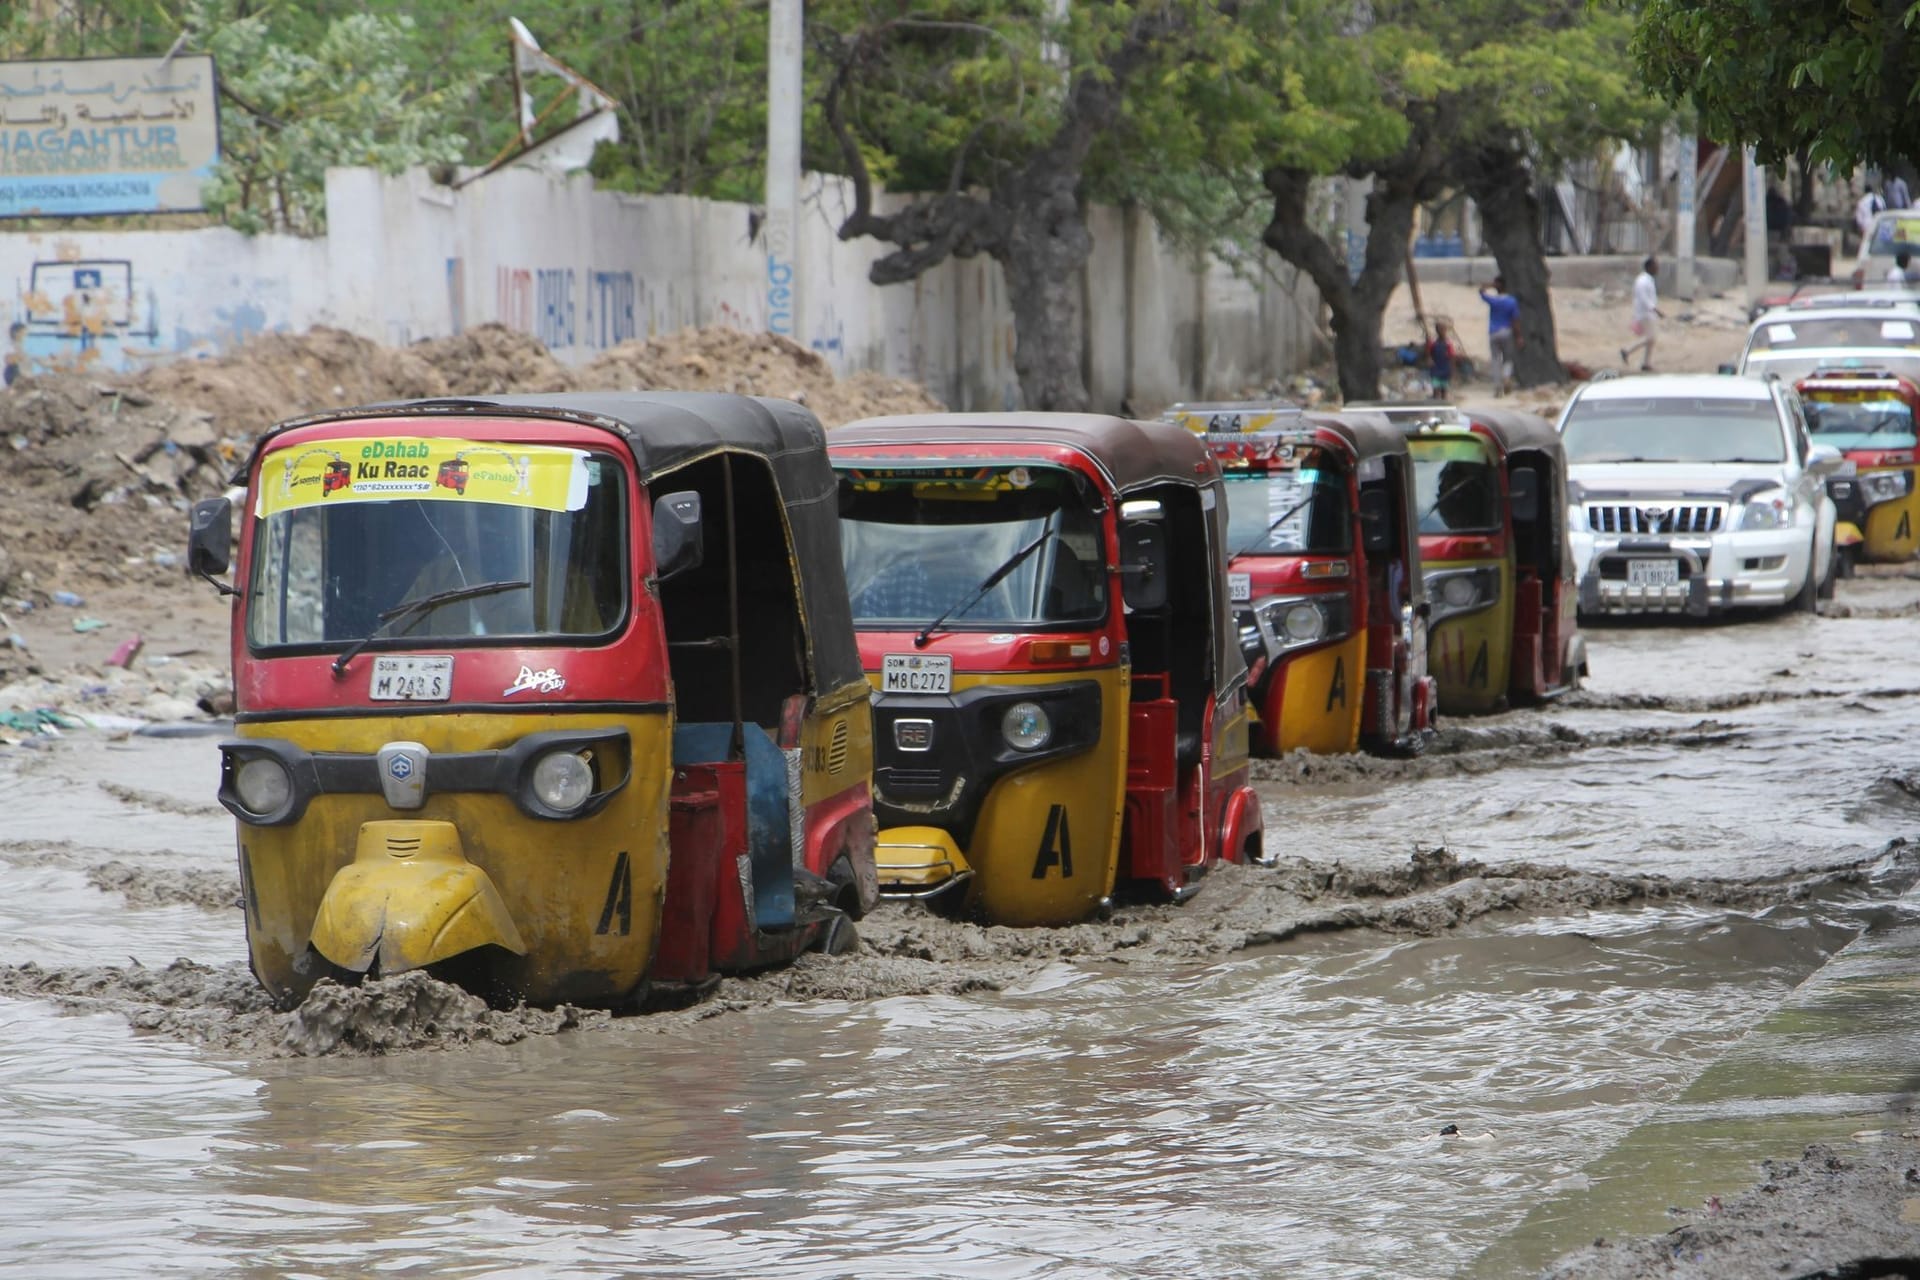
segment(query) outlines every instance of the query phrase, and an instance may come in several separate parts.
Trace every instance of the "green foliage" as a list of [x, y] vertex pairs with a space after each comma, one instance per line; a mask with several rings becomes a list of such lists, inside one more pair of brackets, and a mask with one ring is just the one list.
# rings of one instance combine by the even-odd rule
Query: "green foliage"
[[1648, 81], [1673, 102], [1689, 101], [1698, 109], [1702, 131], [1715, 138], [1754, 145], [1763, 163], [1776, 163], [1804, 147], [1814, 161], [1842, 166], [1915, 157], [1920, 138], [1920, 5], [1906, 0], [1645, 0], [1631, 50]]
[[278, 42], [264, 16], [234, 17], [233, 0], [197, 3], [189, 19], [204, 48], [214, 55], [223, 72], [222, 160], [205, 194], [208, 208], [242, 231], [283, 230], [312, 235], [325, 229], [324, 176], [328, 166], [367, 165], [392, 174], [410, 166], [457, 162], [466, 142], [449, 124], [458, 85], [423, 93], [413, 89], [400, 51], [413, 34], [408, 19], [359, 14], [330, 19], [311, 48]]

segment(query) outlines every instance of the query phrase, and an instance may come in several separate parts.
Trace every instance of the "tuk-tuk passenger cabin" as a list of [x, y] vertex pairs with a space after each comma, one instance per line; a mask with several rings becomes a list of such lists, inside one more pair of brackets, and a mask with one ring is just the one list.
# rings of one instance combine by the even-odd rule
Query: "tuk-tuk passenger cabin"
[[882, 829], [877, 857], [885, 891], [960, 900], [993, 923], [1055, 925], [1087, 917], [1128, 881], [1163, 896], [1183, 897], [1216, 860], [1260, 857], [1260, 807], [1248, 784], [1245, 671], [1233, 635], [1222, 556], [1225, 510], [1219, 474], [1203, 446], [1178, 428], [1093, 415], [1017, 414], [895, 417], [853, 423], [831, 433], [831, 456], [841, 476], [845, 566], [862, 659], [876, 692], [874, 802]]
[[1416, 471], [1422, 556], [1432, 614], [1429, 662], [1439, 684], [1439, 709], [1446, 714], [1477, 714], [1551, 697], [1577, 686], [1586, 670], [1585, 644], [1577, 631], [1578, 596], [1567, 532], [1565, 455], [1558, 436], [1546, 419], [1520, 411], [1409, 404], [1367, 406], [1392, 418], [1407, 433]]
[[1223, 471], [1228, 509], [1229, 574], [1239, 636], [1257, 712], [1256, 749], [1270, 755], [1301, 748], [1322, 753], [1419, 751], [1430, 733], [1435, 690], [1426, 670], [1426, 606], [1413, 513], [1413, 468], [1404, 435], [1379, 415], [1310, 413], [1282, 403], [1176, 404], [1166, 416], [1204, 439]]
[[[348, 980], [424, 968], [499, 999], [621, 1004], [655, 983], [699, 984], [713, 974], [763, 967], [844, 938], [843, 921], [876, 901], [869, 788], [871, 717], [840, 568], [834, 482], [818, 421], [796, 404], [726, 395], [642, 394], [424, 401], [323, 414], [276, 426], [261, 439], [247, 467], [232, 629], [237, 737], [224, 743], [220, 800], [236, 816], [249, 955], [260, 982], [283, 1001], [296, 1001], [323, 975]], [[230, 511], [218, 499], [195, 509], [190, 564], [205, 576], [226, 570]]]

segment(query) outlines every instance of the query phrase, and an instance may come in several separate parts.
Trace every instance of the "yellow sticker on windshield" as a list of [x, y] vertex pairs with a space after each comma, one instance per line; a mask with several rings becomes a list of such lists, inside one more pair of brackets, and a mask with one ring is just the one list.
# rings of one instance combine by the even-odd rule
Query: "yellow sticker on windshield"
[[402, 498], [482, 502], [555, 511], [574, 511], [585, 505], [589, 484], [584, 450], [530, 445], [492, 445], [454, 438], [379, 437], [329, 440], [271, 451], [262, 463], [254, 513], [258, 518], [301, 507]]

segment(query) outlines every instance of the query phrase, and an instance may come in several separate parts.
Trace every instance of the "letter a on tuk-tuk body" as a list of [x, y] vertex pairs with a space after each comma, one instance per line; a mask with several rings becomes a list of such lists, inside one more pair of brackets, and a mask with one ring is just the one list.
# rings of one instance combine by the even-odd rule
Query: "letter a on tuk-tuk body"
[[1576, 687], [1587, 669], [1585, 645], [1577, 630], [1578, 594], [1567, 533], [1565, 457], [1560, 441], [1549, 421], [1524, 412], [1410, 404], [1365, 406], [1392, 419], [1406, 432], [1414, 461], [1422, 560], [1432, 612], [1429, 663], [1439, 685], [1439, 710], [1446, 714], [1480, 714], [1551, 697]]
[[[626, 1004], [654, 983], [694, 984], [844, 941], [845, 920], [877, 900], [870, 795], [871, 715], [839, 561], [835, 487], [818, 421], [796, 404], [728, 395], [608, 394], [418, 402], [311, 416], [266, 432], [250, 460], [237, 559], [232, 638], [237, 736], [224, 743], [220, 800], [234, 815], [252, 969], [273, 995], [294, 1002], [324, 975], [346, 981], [424, 969], [498, 1000]], [[231, 511], [221, 498], [195, 507], [189, 563], [205, 577], [228, 567]]]
[[1263, 820], [1249, 782], [1245, 670], [1233, 636], [1222, 554], [1225, 512], [1219, 473], [1203, 446], [1181, 429], [1088, 414], [929, 415], [867, 420], [834, 430], [830, 450], [840, 478], [844, 559], [861, 654], [875, 692], [875, 796], [882, 891], [960, 902], [993, 923], [1051, 926], [1086, 918], [1128, 881], [1160, 897], [1183, 898], [1217, 860], [1261, 857]]
[[1843, 570], [1858, 561], [1888, 563], [1910, 560], [1920, 546], [1920, 484], [1916, 484], [1916, 451], [1920, 446], [1915, 410], [1920, 410], [1920, 385], [1883, 369], [1850, 368], [1818, 369], [1798, 384], [1813, 442], [1834, 445], [1853, 466], [1853, 474], [1832, 476], [1826, 484], [1839, 512], [1835, 541], [1842, 548]]
[[1320, 753], [1419, 751], [1430, 734], [1436, 690], [1426, 670], [1427, 607], [1413, 516], [1413, 468], [1404, 434], [1378, 415], [1306, 413], [1286, 404], [1220, 403], [1173, 406], [1166, 417], [1203, 438], [1224, 473], [1228, 512], [1229, 580], [1239, 638], [1257, 714], [1255, 749], [1270, 755], [1301, 748]]

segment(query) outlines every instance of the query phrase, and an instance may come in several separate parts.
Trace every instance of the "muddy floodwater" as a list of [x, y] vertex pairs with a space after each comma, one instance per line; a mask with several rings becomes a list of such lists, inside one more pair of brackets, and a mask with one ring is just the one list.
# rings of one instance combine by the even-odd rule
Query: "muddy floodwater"
[[[1448, 725], [1436, 750], [1416, 761], [1286, 759], [1261, 765], [1272, 870], [1234, 870], [1183, 907], [1123, 909], [1108, 923], [1027, 934], [947, 923], [891, 905], [862, 926], [862, 952], [723, 987], [705, 1006], [648, 1017], [489, 1014], [407, 988], [382, 1006], [288, 1015], [266, 1008], [246, 978], [229, 820], [216, 804], [214, 738], [75, 735], [0, 760], [0, 1270], [25, 1275], [257, 1274], [955, 1276], [1468, 1276], [1539, 1267], [1593, 1234], [1525, 1238], [1534, 1206], [1574, 1186], [1659, 1105], [1674, 1098], [1920, 877], [1920, 763], [1913, 751], [1920, 673], [1912, 659], [1920, 582], [1891, 575], [1845, 583], [1831, 616], [1594, 628], [1591, 687], [1556, 707]], [[381, 1019], [412, 1023], [383, 1041]]]

